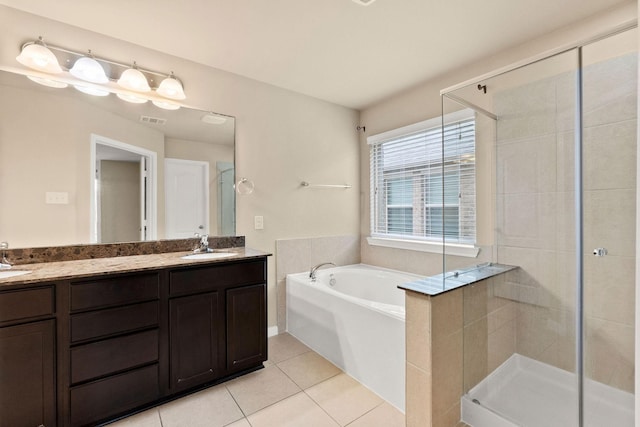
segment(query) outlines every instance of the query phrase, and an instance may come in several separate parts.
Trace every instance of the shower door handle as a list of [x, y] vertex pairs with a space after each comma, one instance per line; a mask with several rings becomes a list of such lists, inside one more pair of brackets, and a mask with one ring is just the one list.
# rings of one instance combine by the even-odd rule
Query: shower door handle
[[605, 248], [597, 248], [593, 250], [594, 257], [595, 256], [602, 257], [607, 255], [608, 253], [607, 249]]

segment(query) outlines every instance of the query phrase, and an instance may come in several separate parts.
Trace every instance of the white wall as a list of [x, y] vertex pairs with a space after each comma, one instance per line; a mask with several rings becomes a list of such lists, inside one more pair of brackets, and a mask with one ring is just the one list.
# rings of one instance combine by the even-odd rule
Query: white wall
[[[141, 67], [164, 72], [174, 71], [184, 82], [189, 104], [197, 108], [236, 116], [236, 169], [238, 177], [246, 177], [256, 183], [252, 195], [239, 195], [237, 199], [237, 234], [246, 236], [247, 246], [274, 253], [276, 239], [315, 236], [357, 234], [359, 229], [359, 154], [356, 130], [359, 112], [285, 90], [128, 43], [5, 7], [0, 7], [3, 36], [0, 40], [0, 64], [15, 66], [20, 45], [41, 35], [52, 44], [78, 51], [90, 49], [98, 56], [122, 62], [136, 60]], [[275, 259], [269, 257], [268, 326], [276, 325], [275, 292]], [[319, 183], [350, 183], [354, 188], [342, 191], [317, 191], [298, 187], [301, 180]], [[264, 215], [264, 230], [253, 230], [254, 215]]]

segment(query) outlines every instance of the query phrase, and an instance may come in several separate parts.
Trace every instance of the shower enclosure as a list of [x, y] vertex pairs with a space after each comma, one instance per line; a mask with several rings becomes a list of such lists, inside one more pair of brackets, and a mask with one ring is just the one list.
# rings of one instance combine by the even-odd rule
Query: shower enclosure
[[633, 426], [635, 292], [637, 113], [637, 30], [633, 27], [480, 80], [442, 91], [443, 115], [469, 108], [476, 117], [476, 202], [477, 246], [492, 248], [491, 261], [520, 267], [493, 279], [488, 286], [470, 286], [464, 289], [464, 394], [461, 405], [464, 421], [476, 427], [528, 426], [532, 427]]

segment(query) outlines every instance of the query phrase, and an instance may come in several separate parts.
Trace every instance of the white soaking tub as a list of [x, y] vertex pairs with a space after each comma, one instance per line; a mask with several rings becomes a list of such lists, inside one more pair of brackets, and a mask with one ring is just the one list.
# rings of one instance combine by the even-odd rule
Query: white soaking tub
[[359, 264], [347, 266], [321, 269], [316, 272], [317, 280], [312, 283], [308, 272], [287, 275], [287, 328], [289, 333], [326, 358], [400, 410], [405, 412], [405, 300], [404, 291], [396, 287], [401, 284], [419, 279], [418, 275], [366, 265]]

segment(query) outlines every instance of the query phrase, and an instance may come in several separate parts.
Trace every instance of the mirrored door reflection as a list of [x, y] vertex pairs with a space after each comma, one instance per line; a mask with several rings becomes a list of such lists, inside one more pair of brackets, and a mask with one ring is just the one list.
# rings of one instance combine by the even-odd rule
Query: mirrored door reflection
[[94, 155], [91, 160], [95, 170], [95, 179], [92, 185], [91, 211], [92, 217], [92, 243], [134, 242], [155, 239], [156, 227], [152, 204], [156, 197], [152, 193], [155, 177], [153, 156], [136, 147], [94, 135], [92, 141]]

